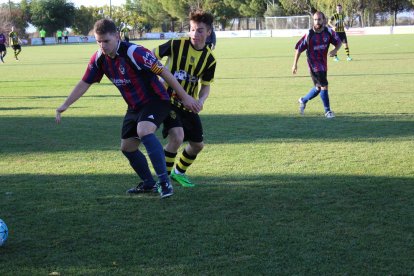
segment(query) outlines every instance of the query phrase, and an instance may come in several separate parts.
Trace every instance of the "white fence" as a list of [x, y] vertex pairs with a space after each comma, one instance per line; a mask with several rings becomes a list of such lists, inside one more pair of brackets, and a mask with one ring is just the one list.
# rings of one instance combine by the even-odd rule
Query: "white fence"
[[[278, 29], [276, 30], [251, 30], [229, 31], [216, 31], [216, 38], [248, 38], [271, 37], [290, 37], [301, 36], [305, 34], [309, 29], [290, 29], [282, 30]], [[402, 34], [414, 34], [414, 26], [394, 26], [376, 27], [354, 28], [347, 30], [347, 35], [379, 35]], [[187, 36], [187, 33], [148, 33], [144, 35], [144, 39], [167, 39], [176, 38], [180, 37]]]
[[[68, 43], [95, 43], [96, 41], [94, 36], [68, 36]], [[46, 37], [45, 40], [45, 44], [50, 45], [57, 44], [57, 38], [53, 37]], [[31, 41], [31, 45], [42, 45], [42, 43], [41, 38], [32, 38]], [[62, 44], [66, 43], [65, 42], [63, 36], [62, 39]]]

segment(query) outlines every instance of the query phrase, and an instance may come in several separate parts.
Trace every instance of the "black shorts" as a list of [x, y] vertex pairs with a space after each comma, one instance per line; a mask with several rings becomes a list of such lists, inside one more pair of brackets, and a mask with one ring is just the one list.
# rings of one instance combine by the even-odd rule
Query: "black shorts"
[[122, 139], [133, 138], [139, 138], [137, 134], [137, 126], [139, 122], [144, 121], [148, 121], [154, 123], [158, 129], [168, 115], [170, 110], [170, 101], [156, 100], [148, 103], [138, 110], [128, 109], [126, 113], [124, 118], [121, 137]]
[[5, 44], [0, 44], [0, 52], [6, 51], [6, 47]]
[[338, 36], [342, 42], [343, 43], [347, 43], [347, 37], [345, 32], [337, 32]]
[[163, 136], [165, 139], [168, 135], [168, 131], [172, 128], [177, 127], [182, 127], [184, 131], [184, 141], [201, 142], [203, 141], [203, 130], [201, 120], [198, 114], [191, 112], [183, 110], [173, 105], [172, 104], [170, 114], [164, 122], [163, 132]]
[[13, 45], [11, 46], [13, 50], [21, 50], [21, 45], [17, 44], [19, 45]]
[[315, 86], [318, 87], [324, 87], [328, 85], [327, 74], [327, 72], [326, 71], [322, 71], [316, 72], [311, 71], [311, 77]]

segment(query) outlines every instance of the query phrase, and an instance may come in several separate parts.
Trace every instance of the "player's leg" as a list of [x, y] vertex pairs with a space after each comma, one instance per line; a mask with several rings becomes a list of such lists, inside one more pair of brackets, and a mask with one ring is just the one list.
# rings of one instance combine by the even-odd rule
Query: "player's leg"
[[168, 138], [167, 136], [168, 141], [164, 148], [164, 152], [166, 160], [166, 165], [168, 174], [170, 175], [174, 167], [177, 154], [178, 150], [183, 143], [184, 139], [184, 131], [182, 127], [173, 127], [168, 130]]
[[319, 72], [315, 72], [313, 75], [314, 82], [316, 82], [316, 85], [319, 87], [320, 91], [319, 95], [320, 95], [324, 108], [326, 118], [331, 118], [335, 117], [333, 112], [331, 111], [330, 107], [330, 103], [328, 91], [328, 87], [327, 72], [325, 71], [321, 71]]
[[334, 113], [331, 111], [330, 104], [330, 100], [329, 98], [328, 87], [327, 72], [323, 71], [325, 72], [318, 72], [317, 75], [318, 80], [321, 87], [320, 96], [323, 103], [325, 115], [325, 117], [329, 119], [335, 117]]
[[298, 99], [299, 105], [299, 110], [301, 115], [304, 115], [304, 111], [306, 107], [307, 102], [311, 100], [317, 96], [320, 92], [320, 87], [318, 79], [315, 72], [311, 71], [310, 73], [312, 81], [313, 81], [314, 85], [306, 95]]
[[170, 183], [166, 167], [166, 164], [164, 152], [162, 145], [155, 135], [155, 132], [168, 115], [170, 109], [170, 105], [169, 101], [154, 101], [146, 105], [143, 109], [138, 120], [137, 129], [137, 133], [142, 143], [145, 147], [154, 169], [158, 178], [159, 191], [162, 198], [168, 197], [173, 195], [173, 189]]
[[177, 154], [178, 150], [183, 143], [184, 139], [184, 131], [181, 120], [181, 111], [177, 108], [175, 106], [171, 106], [171, 110], [169, 116], [164, 120], [163, 125], [164, 126], [163, 131], [163, 137], [167, 139], [167, 143], [164, 148], [164, 152], [165, 156], [168, 175], [170, 175], [174, 167]]
[[196, 185], [190, 181], [187, 176], [186, 173], [188, 169], [193, 163], [196, 159], [197, 155], [201, 152], [204, 147], [203, 138], [203, 130], [200, 118], [198, 114], [190, 113], [183, 119], [184, 127], [185, 139], [188, 139], [189, 142], [181, 154], [174, 169], [171, 174], [171, 178], [179, 183], [185, 187], [192, 187]]
[[350, 52], [347, 40], [347, 37], [345, 33], [344, 34], [344, 38], [343, 42], [344, 48], [346, 52], [347, 56], [347, 61], [351, 61], [353, 59], [350, 56]]
[[139, 113], [132, 111], [127, 111], [126, 115], [125, 115], [122, 129], [121, 150], [124, 155], [129, 161], [130, 165], [140, 178], [143, 181], [137, 185], [139, 186], [129, 189], [127, 192], [131, 194], [142, 193], [154, 191], [156, 192], [155, 181], [152, 176], [151, 172], [149, 168], [147, 160], [145, 156], [138, 148], [140, 141], [137, 134], [136, 127]]

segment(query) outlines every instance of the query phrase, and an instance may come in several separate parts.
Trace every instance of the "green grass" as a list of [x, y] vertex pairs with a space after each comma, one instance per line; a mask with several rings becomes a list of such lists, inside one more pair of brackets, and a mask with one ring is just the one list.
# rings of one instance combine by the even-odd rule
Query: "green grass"
[[[215, 52], [218, 61], [215, 83], [202, 115], [206, 146], [188, 172], [197, 188], [185, 189], [175, 185], [175, 196], [161, 201], [158, 196], [127, 197], [124, 192], [138, 181], [119, 149], [121, 126], [126, 104], [106, 78], [101, 84], [92, 86], [88, 93], [63, 114], [61, 126], [54, 123], [54, 112], [82, 76], [96, 45], [23, 47], [19, 63], [13, 60], [10, 47], [5, 64], [0, 64], [0, 217], [9, 225], [10, 233], [7, 245], [0, 248], [0, 275], [46, 275], [54, 271], [64, 275], [281, 275], [407, 275], [414, 274], [414, 112], [414, 54], [411, 35], [349, 37], [352, 61], [346, 63], [344, 49], [340, 50], [341, 63], [329, 62], [328, 80], [332, 108], [338, 116], [332, 120], [324, 119], [321, 101], [317, 98], [309, 103], [304, 117], [299, 116], [296, 100], [312, 87], [304, 54], [300, 59], [298, 76], [292, 76], [293, 48], [298, 38], [250, 39], [220, 39]], [[151, 49], [160, 41], [144, 41], [143, 45]]]

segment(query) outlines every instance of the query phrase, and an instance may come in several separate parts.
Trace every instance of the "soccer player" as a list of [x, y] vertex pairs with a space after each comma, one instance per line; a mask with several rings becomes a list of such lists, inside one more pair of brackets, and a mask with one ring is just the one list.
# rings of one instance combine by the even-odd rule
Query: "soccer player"
[[9, 32], [9, 37], [10, 43], [9, 43], [14, 51], [14, 55], [16, 60], [19, 60], [17, 56], [20, 54], [21, 50], [20, 40], [16, 31], [14, 31], [14, 27], [12, 27], [10, 34]]
[[214, 50], [216, 45], [217, 40], [216, 39], [216, 35], [214, 30], [212, 27], [211, 32], [211, 34], [207, 37], [206, 44], [211, 48], [209, 49]]
[[0, 59], [3, 64], [4, 62], [4, 57], [5, 57], [7, 53], [6, 44], [6, 36], [2, 33], [0, 33]]
[[[167, 66], [172, 73], [189, 95], [198, 101], [202, 108], [210, 93], [210, 85], [214, 79], [216, 64], [216, 60], [211, 49], [206, 44], [206, 40], [212, 30], [213, 18], [212, 14], [199, 10], [190, 13], [189, 17], [190, 23], [190, 30], [189, 37], [170, 40], [153, 50], [157, 58], [168, 57]], [[168, 91], [172, 94], [171, 101], [172, 105], [170, 115], [164, 122], [163, 137], [168, 137], [168, 141], [164, 148], [167, 165], [167, 169], [170, 174], [172, 179], [185, 187], [193, 187], [194, 185], [185, 174], [188, 168], [195, 160], [197, 156], [204, 147], [202, 122], [199, 115], [185, 107], [175, 91], [174, 87], [168, 86]], [[176, 165], [175, 163], [178, 150], [184, 141], [189, 141], [181, 154]]]
[[316, 12], [313, 16], [313, 21], [314, 25], [298, 42], [295, 47], [296, 48], [292, 70], [293, 75], [297, 73], [297, 63], [302, 52], [306, 50], [307, 60], [314, 86], [306, 96], [299, 98], [299, 105], [300, 112], [303, 116], [307, 102], [320, 94], [324, 107], [325, 113], [325, 117], [330, 119], [335, 117], [334, 113], [331, 111], [328, 93], [327, 66], [327, 56], [330, 44], [334, 44], [335, 48], [329, 52], [329, 56], [334, 57], [341, 46], [341, 42], [335, 31], [325, 26], [326, 18], [322, 12]]
[[[341, 4], [338, 4], [336, 8], [336, 13], [333, 14], [329, 21], [329, 26], [333, 28], [342, 42], [344, 46], [347, 56], [347, 61], [351, 61], [350, 53], [345, 30], [349, 28], [345, 21], [346, 17], [342, 9], [342, 8]], [[339, 61], [339, 57], [335, 54], [334, 61]]]
[[[129, 107], [124, 118], [122, 132], [121, 149], [135, 171], [142, 181], [136, 188], [130, 189], [127, 193], [141, 193], [156, 192], [158, 188], [161, 198], [170, 197], [174, 192], [167, 173], [162, 145], [154, 133], [169, 113], [170, 107], [170, 98], [165, 88], [157, 76], [161, 76], [177, 92], [185, 107], [194, 112], [199, 112], [200, 106], [193, 98], [188, 95], [171, 74], [156, 58], [151, 51], [141, 46], [120, 41], [119, 33], [114, 22], [107, 19], [101, 19], [94, 24], [94, 33], [99, 49], [91, 58], [84, 75], [61, 106], [56, 109], [56, 122], [61, 123], [61, 113], [65, 111], [85, 93], [92, 84], [100, 81], [105, 74], [117, 88]], [[158, 178], [157, 186], [153, 178], [146, 158], [138, 147], [141, 142], [144, 146]]]
[[129, 31], [130, 31], [126, 24], [125, 24], [121, 30], [121, 37], [125, 42], [129, 42]]
[[64, 38], [64, 42], [67, 43], [68, 43], [68, 39], [69, 31], [66, 29], [64, 29], [63, 34]]
[[46, 45], [45, 44], [46, 31], [43, 29], [42, 28], [39, 32], [41, 38], [42, 44], [42, 45]]
[[61, 44], [62, 42], [62, 36], [63, 32], [61, 30], [57, 30], [56, 34], [57, 36], [57, 40], [58, 44]]

